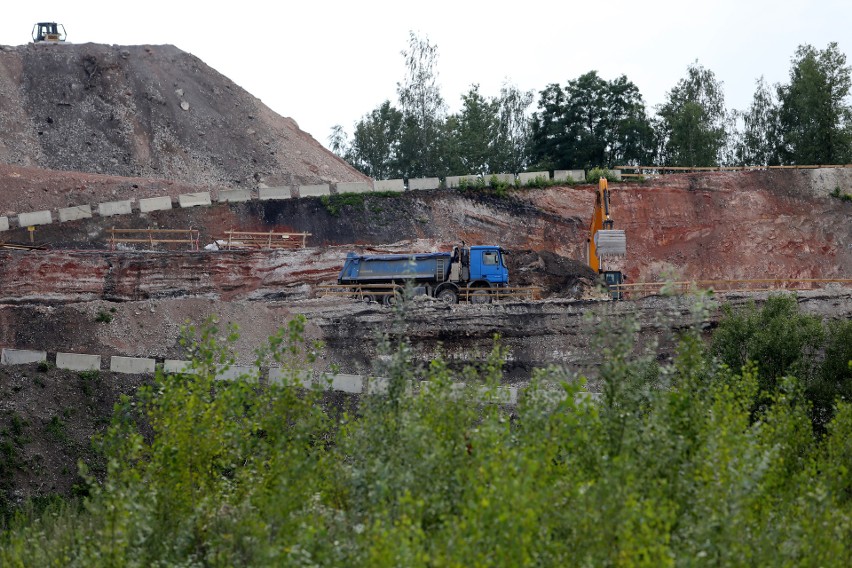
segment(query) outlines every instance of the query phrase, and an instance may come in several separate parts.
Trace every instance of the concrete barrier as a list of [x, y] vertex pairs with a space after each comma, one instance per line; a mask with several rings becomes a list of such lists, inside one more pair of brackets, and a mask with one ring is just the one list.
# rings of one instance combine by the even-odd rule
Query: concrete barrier
[[172, 201], [170, 196], [163, 196], [159, 197], [145, 198], [139, 200], [140, 213], [145, 213], [162, 210], [168, 210], [172, 209]]
[[[460, 188], [462, 180], [467, 180], [464, 182], [468, 185], [476, 184], [478, 180], [478, 176], [475, 173], [470, 175], [458, 176], [448, 176], [445, 180], [445, 186], [448, 188]], [[483, 181], [487, 182], [489, 180], [487, 178]]]
[[108, 202], [102, 203], [98, 205], [98, 212], [100, 216], [105, 217], [119, 215], [132, 214], [132, 205], [130, 200], [124, 200], [122, 201]]
[[363, 389], [363, 377], [359, 375], [343, 374], [330, 375], [331, 382], [330, 385], [332, 390], [355, 394], [361, 393]]
[[43, 351], [37, 351], [13, 349], [4, 349], [0, 353], [0, 364], [7, 365], [12, 365], [36, 363], [46, 361], [48, 355]]
[[516, 183], [515, 175], [510, 173], [500, 173], [496, 174], [488, 174], [484, 176], [486, 184], [491, 184], [494, 179], [498, 182], [513, 185]]
[[610, 170], [612, 176], [617, 180], [622, 180], [622, 174], [621, 170]]
[[60, 222], [64, 222], [92, 218], [92, 212], [90, 204], [64, 208], [60, 208], [58, 211]]
[[290, 187], [281, 187], [259, 188], [259, 200], [277, 200], [290, 199], [292, 196], [292, 191]]
[[553, 181], [564, 181], [585, 182], [585, 170], [554, 170]]
[[57, 368], [78, 371], [99, 371], [101, 367], [101, 359], [100, 355], [95, 355], [68, 353], [63, 353], [59, 352], [56, 357], [56, 364]]
[[403, 192], [405, 189], [404, 179], [392, 179], [390, 180], [374, 180], [373, 185], [375, 191], [390, 191]]
[[523, 172], [518, 174], [518, 183], [521, 187], [533, 181], [537, 178], [542, 178], [546, 180], [550, 180], [549, 172], [545, 171], [544, 172], [538, 171], [540, 172]]
[[409, 190], [427, 190], [438, 189], [440, 186], [440, 179], [436, 177], [432, 178], [415, 178], [409, 180]]
[[218, 192], [218, 202], [246, 202], [251, 200], [251, 191], [247, 190], [223, 190]]
[[336, 189], [338, 194], [347, 193], [364, 193], [373, 191], [371, 184], [364, 182], [341, 182], [336, 184]]
[[110, 371], [118, 373], [131, 374], [153, 374], [155, 370], [155, 360], [147, 358], [138, 358], [118, 356], [112, 356], [110, 360]]
[[222, 381], [232, 381], [242, 377], [255, 382], [258, 379], [260, 371], [257, 367], [249, 366], [231, 366], [230, 368], [218, 371], [215, 378]]
[[163, 366], [163, 372], [167, 374], [179, 374], [181, 373], [188, 374], [192, 372], [190, 366], [191, 362], [184, 360], [177, 360], [165, 359]]
[[293, 371], [289, 369], [275, 368], [270, 368], [268, 374], [268, 380], [269, 384], [283, 385], [285, 381], [304, 388], [309, 388], [313, 382], [311, 370], [304, 370]]
[[0, 217], [0, 231], [8, 231], [9, 229], [9, 222], [8, 218], [9, 217], [4, 216]]
[[300, 198], [317, 196], [330, 195], [330, 186], [327, 184], [318, 184], [316, 185], [304, 185], [298, 186], [298, 190]]
[[390, 384], [390, 379], [385, 377], [369, 377], [365, 380], [366, 384], [365, 392], [370, 395], [379, 394], [387, 394]]
[[212, 204], [210, 194], [209, 192], [198, 192], [196, 193], [182, 194], [177, 197], [181, 208], [185, 208], [197, 206], [208, 206]]
[[23, 228], [31, 226], [50, 224], [52, 223], [52, 216], [50, 211], [44, 210], [46, 211], [40, 211], [25, 213], [18, 213], [18, 220], [19, 226]]

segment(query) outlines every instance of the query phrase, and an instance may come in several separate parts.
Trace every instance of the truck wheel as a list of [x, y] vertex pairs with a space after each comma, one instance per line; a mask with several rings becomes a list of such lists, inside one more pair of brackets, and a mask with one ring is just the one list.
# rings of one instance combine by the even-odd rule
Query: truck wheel
[[437, 295], [437, 299], [446, 304], [454, 304], [458, 303], [458, 296], [455, 290], [449, 287], [446, 287], [440, 291]]
[[376, 298], [374, 295], [370, 294], [364, 294], [362, 297], [364, 302], [371, 303], [376, 302]]
[[391, 306], [401, 302], [403, 298], [401, 293], [396, 291], [383, 297], [383, 303], [387, 306]]
[[476, 304], [484, 304], [491, 303], [492, 299], [489, 291], [485, 289], [476, 289], [470, 292], [470, 302]]

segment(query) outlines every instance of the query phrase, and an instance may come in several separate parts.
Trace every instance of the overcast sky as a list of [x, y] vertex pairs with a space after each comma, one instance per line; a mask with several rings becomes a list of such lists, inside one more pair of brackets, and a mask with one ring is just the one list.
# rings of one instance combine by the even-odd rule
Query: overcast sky
[[809, 43], [820, 50], [833, 40], [851, 57], [852, 2], [848, 0], [718, 0], [711, 2], [644, 0], [569, 2], [528, 0], [520, 2], [466, 0], [417, 2], [391, 1], [302, 1], [297, 3], [248, 0], [226, 3], [150, 0], [130, 2], [101, 1], [5, 0], [0, 21], [0, 45], [19, 45], [29, 42], [33, 23], [52, 20], [65, 25], [69, 42], [128, 45], [171, 44], [194, 55], [251, 93], [279, 114], [294, 118], [301, 128], [325, 145], [332, 126], [340, 123], [351, 135], [354, 122], [388, 98], [396, 104], [396, 85], [406, 76], [402, 54], [411, 30], [438, 47], [438, 80], [451, 112], [459, 111], [461, 95], [475, 82], [484, 96], [496, 96], [504, 81], [537, 93], [550, 83], [564, 83], [594, 69], [607, 81], [623, 74], [638, 86], [651, 112], [685, 73], [688, 65], [695, 61], [714, 72], [723, 85], [728, 109], [749, 107], [757, 78], [763, 75], [770, 84], [788, 81], [790, 60], [799, 44]]

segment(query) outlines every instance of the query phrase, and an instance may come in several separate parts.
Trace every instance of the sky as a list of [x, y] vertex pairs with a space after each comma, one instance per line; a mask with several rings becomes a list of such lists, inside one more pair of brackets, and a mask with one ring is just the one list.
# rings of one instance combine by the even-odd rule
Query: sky
[[412, 31], [438, 48], [438, 85], [451, 113], [459, 111], [462, 94], [478, 83], [482, 96], [495, 97], [505, 82], [537, 93], [553, 82], [561, 85], [593, 69], [607, 81], [624, 74], [638, 87], [651, 113], [695, 62], [712, 71], [723, 86], [728, 109], [746, 110], [750, 104], [760, 75], [771, 85], [789, 82], [790, 60], [800, 44], [811, 44], [819, 50], [836, 41], [841, 52], [852, 58], [852, 40], [846, 26], [852, 22], [852, 3], [847, 0], [717, 0], [713, 2], [643, 0], [581, 2], [528, 0], [524, 2], [466, 0], [417, 2], [375, 0], [278, 2], [249, 0], [214, 2], [140, 0], [135, 2], [47, 0], [32, 2], [6, 0], [0, 20], [0, 46], [30, 43], [33, 23], [49, 20], [64, 24], [69, 42], [125, 45], [170, 44], [192, 54], [251, 93], [278, 114], [290, 117], [326, 147], [332, 127], [339, 123], [351, 135], [355, 122], [387, 100], [397, 104], [397, 85], [406, 74], [402, 52]]

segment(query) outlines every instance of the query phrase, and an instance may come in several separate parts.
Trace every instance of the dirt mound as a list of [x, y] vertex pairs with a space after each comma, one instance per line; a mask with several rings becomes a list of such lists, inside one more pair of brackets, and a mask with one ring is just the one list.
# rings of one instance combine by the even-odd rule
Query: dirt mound
[[538, 251], [526, 250], [522, 251], [510, 251], [507, 262], [512, 279], [512, 285], [523, 286], [541, 286], [544, 297], [575, 298], [582, 298], [598, 282], [598, 275], [585, 263], [544, 250]]
[[173, 46], [39, 45], [31, 44], [0, 49], [0, 94], [4, 101], [0, 111], [0, 163], [128, 177], [149, 177], [205, 186], [248, 187], [365, 180], [364, 176], [331, 153], [299, 128], [294, 120], [277, 115], [256, 98], [190, 54]]

